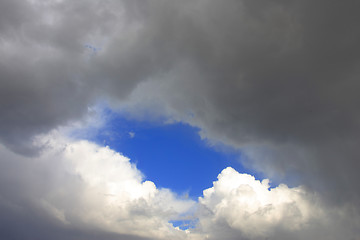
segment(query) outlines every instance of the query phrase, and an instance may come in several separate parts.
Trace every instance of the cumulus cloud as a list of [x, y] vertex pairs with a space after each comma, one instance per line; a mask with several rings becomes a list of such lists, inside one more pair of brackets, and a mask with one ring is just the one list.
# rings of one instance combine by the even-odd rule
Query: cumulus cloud
[[204, 196], [199, 199], [200, 210], [199, 224], [198, 228], [210, 239], [308, 239], [338, 239], [344, 237], [348, 239], [358, 236], [358, 234], [353, 226], [346, 226], [347, 223], [342, 216], [347, 213], [345, 209], [337, 209], [335, 210], [327, 208], [316, 193], [311, 193], [303, 187], [298, 187], [290, 188], [286, 185], [282, 184], [274, 188], [270, 188], [268, 178], [260, 181], [247, 174], [241, 174], [229, 167], [220, 173], [212, 188], [204, 190]]
[[[114, 239], [117, 235], [121, 240], [131, 235], [141, 238], [162, 239], [186, 239], [186, 233], [173, 227], [168, 221], [188, 217], [194, 206], [194, 202], [190, 200], [182, 200], [174, 195], [170, 190], [157, 188], [152, 181], [143, 181], [143, 176], [127, 158], [106, 147], [101, 147], [86, 141], [79, 141], [75, 142], [51, 135], [42, 137], [37, 139], [48, 146], [38, 158], [27, 158], [10, 152], [2, 147], [1, 152], [1, 204], [2, 214], [1, 221], [10, 226], [14, 222], [6, 223], [7, 219], [24, 217], [25, 227], [18, 223], [9, 229], [4, 228], [1, 234], [2, 238], [9, 238], [14, 235], [16, 239], [22, 239], [21, 235], [29, 235], [33, 238], [45, 239], [46, 235], [37, 234], [27, 227], [31, 212], [35, 212], [34, 223], [34, 228], [47, 225], [58, 232], [58, 237], [71, 235], [70, 239], [75, 238], [77, 231], [84, 238], [92, 232], [104, 235], [104, 240], [108, 234], [110, 239]], [[16, 231], [11, 230], [17, 225]], [[47, 219], [51, 220], [48, 224]]]
[[[159, 189], [152, 181], [144, 181], [143, 175], [129, 159], [107, 147], [102, 147], [84, 140], [71, 140], [55, 132], [47, 135], [38, 136], [35, 143], [45, 146], [38, 157], [27, 157], [12, 152], [1, 146], [0, 173], [0, 237], [6, 239], [48, 239], [132, 239], [136, 240], [177, 239], [202, 240], [209, 239], [245, 239], [249, 240], [276, 239], [318, 239], [323, 240], [359, 238], [358, 225], [360, 220], [352, 207], [347, 204], [333, 208], [322, 201], [318, 194], [303, 187], [290, 188], [284, 184], [271, 188], [268, 179], [260, 181], [247, 174], [241, 174], [229, 167], [221, 172], [211, 188], [205, 190], [197, 202], [178, 196], [167, 189]], [[190, 229], [182, 230], [173, 226], [171, 221], [191, 220]]]

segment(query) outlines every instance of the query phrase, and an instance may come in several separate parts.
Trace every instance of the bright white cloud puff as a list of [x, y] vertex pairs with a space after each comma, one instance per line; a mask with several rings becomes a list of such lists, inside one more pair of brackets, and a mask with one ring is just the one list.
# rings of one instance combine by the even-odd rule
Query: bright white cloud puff
[[[40, 208], [65, 225], [99, 229], [103, 231], [121, 234], [131, 234], [142, 237], [149, 237], [155, 239], [186, 239], [186, 233], [173, 227], [168, 221], [182, 219], [192, 212], [195, 202], [178, 198], [169, 189], [158, 189], [152, 181], [144, 181], [141, 172], [125, 157], [106, 147], [101, 147], [87, 141], [71, 141], [51, 135], [38, 138], [42, 143], [47, 145], [40, 157], [29, 159], [15, 155], [2, 147], [1, 154], [7, 158], [0, 163], [4, 166], [9, 162], [20, 169], [6, 181], [21, 181], [17, 183], [28, 188], [30, 192], [18, 192], [21, 196], [33, 195], [34, 200]], [[25, 176], [27, 171], [40, 172], [50, 172], [44, 176]], [[22, 168], [21, 161], [28, 161], [29, 169]], [[43, 187], [41, 193], [35, 193], [30, 190]], [[1, 173], [14, 170], [10, 167], [9, 169], [2, 169]], [[41, 181], [39, 186], [35, 185]]]
[[319, 206], [316, 197], [307, 193], [302, 187], [294, 188], [290, 188], [283, 184], [275, 188], [269, 188], [269, 180], [264, 180], [261, 182], [250, 175], [246, 174], [241, 174], [229, 167], [222, 171], [213, 187], [205, 190], [204, 195], [199, 201], [203, 214], [200, 220], [201, 227], [219, 236], [222, 234], [227, 235], [228, 231], [219, 234], [217, 228], [223, 225], [224, 229], [228, 228], [240, 232], [245, 239], [266, 239], [273, 236], [276, 229], [292, 232], [306, 229], [312, 220], [323, 220], [323, 211]]

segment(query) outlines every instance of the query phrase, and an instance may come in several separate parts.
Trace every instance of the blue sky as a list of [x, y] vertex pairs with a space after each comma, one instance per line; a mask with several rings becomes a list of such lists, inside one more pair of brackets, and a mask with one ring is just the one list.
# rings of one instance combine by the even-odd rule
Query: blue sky
[[194, 199], [202, 195], [202, 191], [207, 188], [212, 187], [212, 182], [216, 180], [218, 174], [225, 168], [230, 166], [240, 172], [249, 172], [240, 164], [241, 153], [229, 147], [215, 147], [210, 145], [207, 141], [200, 138], [199, 129], [183, 123], [166, 123], [158, 121], [147, 121], [128, 118], [125, 114], [121, 113], [107, 112], [107, 123], [100, 129], [96, 133], [90, 140], [94, 141], [101, 145], [108, 146], [117, 151], [130, 158], [132, 162], [136, 164], [137, 168], [145, 175], [145, 179], [152, 181], [160, 188], [169, 188], [180, 195], [188, 196]]

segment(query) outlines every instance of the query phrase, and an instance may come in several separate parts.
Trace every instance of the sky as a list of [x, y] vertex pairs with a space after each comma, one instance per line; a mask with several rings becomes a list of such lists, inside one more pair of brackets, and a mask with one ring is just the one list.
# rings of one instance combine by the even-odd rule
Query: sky
[[37, 239], [86, 240], [92, 239], [117, 240], [163, 240], [167, 239], [210, 240], [280, 240], [284, 239], [354, 240], [360, 238], [359, 142], [360, 138], [360, 91], [359, 2], [352, 0], [289, 0], [230, 0], [226, 1], [206, 0], [148, 0], [1, 0], [0, 5], [0, 238], [19, 240]]
[[212, 182], [216, 180], [216, 176], [226, 167], [231, 166], [241, 172], [246, 172], [240, 161], [241, 153], [229, 147], [220, 146], [214, 147], [200, 137], [198, 133], [199, 129], [181, 122], [175, 123], [164, 123], [145, 120], [141, 121], [134, 119], [127, 119], [125, 113], [115, 113], [107, 110], [107, 121], [105, 125], [100, 128], [91, 136], [86, 137], [86, 133], [88, 129], [80, 131], [77, 135], [78, 139], [87, 139], [95, 142], [100, 145], [108, 146], [130, 158], [130, 159], [144, 175], [145, 179], [156, 182], [156, 185], [162, 188], [169, 188], [178, 194], [194, 198], [201, 196], [204, 189], [211, 187]]

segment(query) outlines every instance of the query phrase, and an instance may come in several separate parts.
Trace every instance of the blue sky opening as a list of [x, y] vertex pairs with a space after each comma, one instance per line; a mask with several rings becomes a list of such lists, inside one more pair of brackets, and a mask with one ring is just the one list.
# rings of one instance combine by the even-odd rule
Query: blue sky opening
[[123, 114], [108, 113], [110, 116], [103, 128], [98, 131], [90, 140], [97, 142], [99, 144], [108, 146], [117, 151], [130, 158], [132, 162], [136, 164], [137, 168], [145, 175], [145, 179], [152, 181], [160, 188], [168, 188], [185, 198], [191, 198], [195, 199], [202, 195], [202, 191], [212, 186], [212, 182], [216, 180], [219, 173], [225, 168], [230, 166], [240, 172], [247, 172], [240, 163], [241, 153], [228, 147], [224, 148], [212, 147], [206, 140], [202, 140], [198, 133], [200, 129], [180, 122], [171, 124], [151, 121], [141, 121], [125, 117]]

